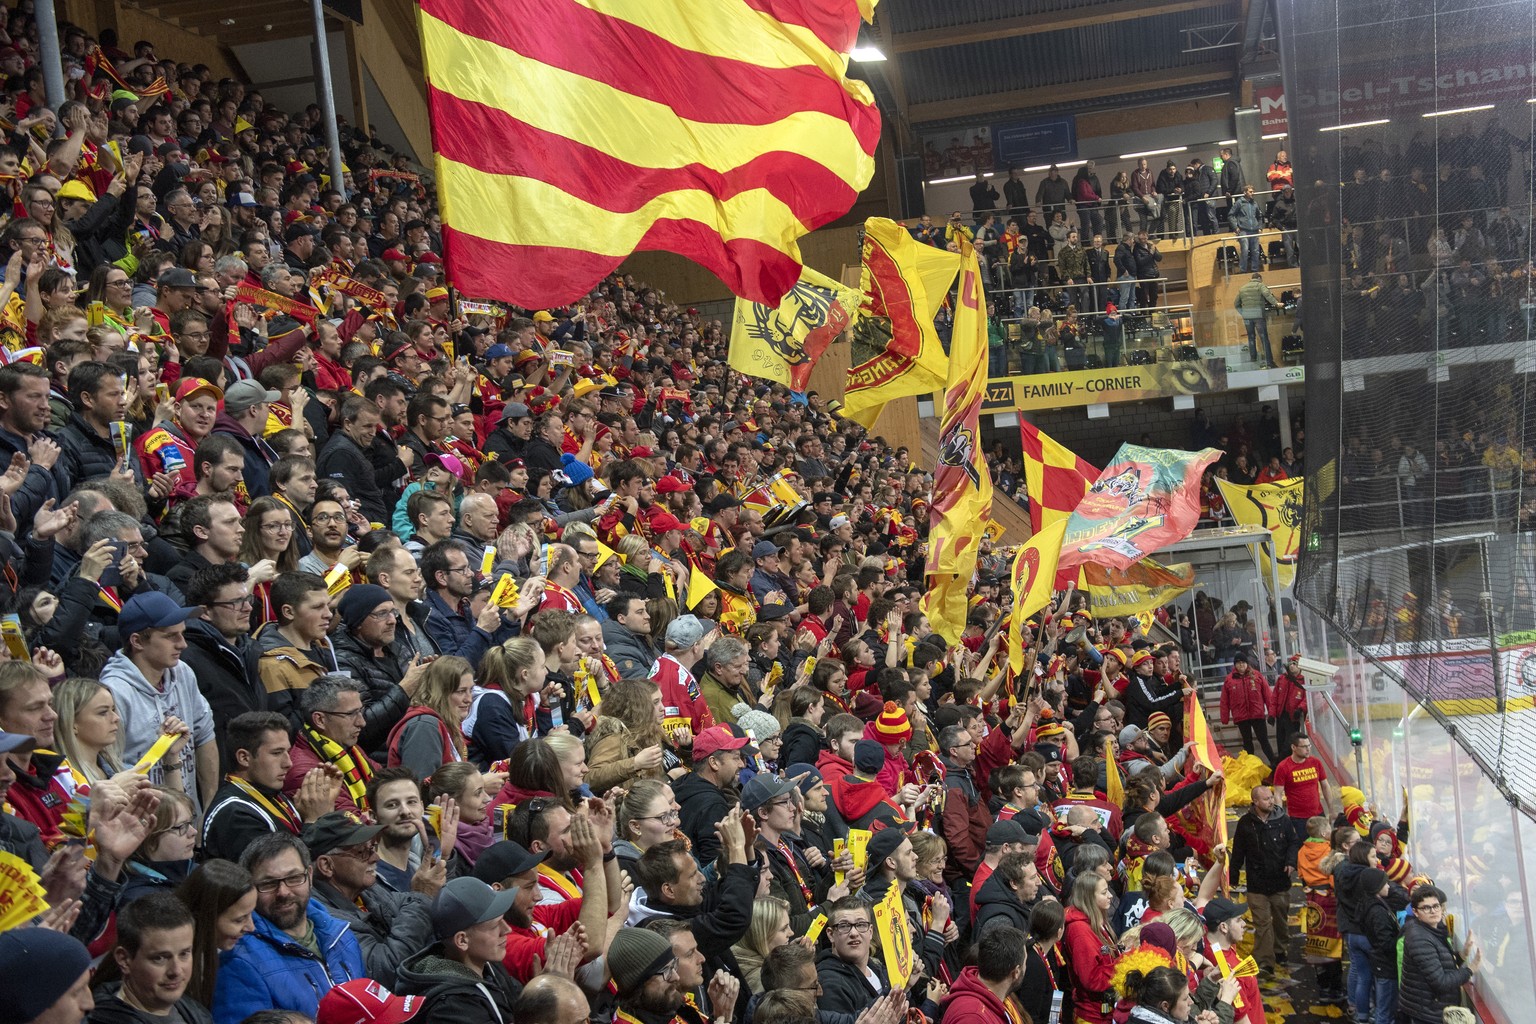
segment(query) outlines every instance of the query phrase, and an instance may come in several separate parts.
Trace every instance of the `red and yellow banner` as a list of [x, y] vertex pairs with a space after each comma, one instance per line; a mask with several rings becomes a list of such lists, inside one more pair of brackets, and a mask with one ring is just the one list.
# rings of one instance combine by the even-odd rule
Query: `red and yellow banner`
[[946, 356], [932, 321], [960, 267], [959, 255], [918, 243], [904, 227], [883, 217], [867, 219], [861, 261], [862, 303], [853, 336], [878, 350], [876, 355], [848, 370], [842, 415], [871, 429], [883, 406], [895, 398], [932, 393], [945, 387], [948, 376]]
[[738, 296], [775, 306], [800, 277], [799, 237], [845, 214], [872, 176], [881, 120], [870, 90], [845, 74], [862, 19], [873, 17], [872, 0], [422, 0], [421, 27], [449, 276], [462, 291], [536, 309], [575, 301], [636, 250], [676, 252], [717, 274]]

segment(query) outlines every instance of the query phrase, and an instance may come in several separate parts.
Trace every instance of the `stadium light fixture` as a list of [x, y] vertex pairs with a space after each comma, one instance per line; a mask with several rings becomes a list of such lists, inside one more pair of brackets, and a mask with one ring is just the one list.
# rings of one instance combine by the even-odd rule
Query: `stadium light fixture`
[[1229, 139], [1225, 140], [1221, 140], [1216, 144], [1219, 146], [1224, 146], [1237, 145], [1239, 140], [1235, 139]]
[[1424, 118], [1433, 118], [1471, 112], [1489, 110], [1495, 108], [1493, 103], [1441, 110], [1429, 111], [1420, 114]]
[[854, 47], [850, 53], [851, 61], [864, 63], [875, 62], [882, 62], [887, 59], [882, 50], [876, 45], [865, 43], [861, 43]]
[[1323, 127], [1318, 129], [1321, 132], [1344, 131], [1360, 128], [1376, 126], [1390, 123], [1390, 118], [1383, 118]]
[[[936, 185], [974, 181], [976, 176], [972, 174], [970, 175], [961, 175], [928, 180], [927, 184], [932, 185]], [[996, 172], [984, 172], [982, 177], [988, 179], [992, 178]]]
[[1119, 155], [1118, 159], [1123, 160], [1129, 160], [1185, 152], [1188, 150], [1188, 146], [1181, 146]]
[[1268, 134], [1261, 136], [1262, 141], [1269, 141], [1278, 140], [1286, 138], [1288, 133], [1282, 132], [1278, 133]]
[[1085, 164], [1087, 160], [1079, 160], [1070, 162], [1062, 162], [1051, 165], [1040, 165], [1024, 168], [1024, 173], [1033, 173], [1047, 171], [1054, 165], [1058, 170], [1080, 166]]

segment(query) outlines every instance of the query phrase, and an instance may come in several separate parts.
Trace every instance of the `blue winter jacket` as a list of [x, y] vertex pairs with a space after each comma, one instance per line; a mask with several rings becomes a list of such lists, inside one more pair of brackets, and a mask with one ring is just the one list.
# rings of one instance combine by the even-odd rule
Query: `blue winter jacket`
[[258, 1010], [285, 1009], [315, 1017], [320, 1000], [335, 984], [366, 977], [362, 953], [357, 939], [344, 922], [330, 915], [321, 901], [310, 898], [307, 912], [324, 959], [318, 958], [258, 913], [253, 916], [256, 931], [243, 937], [232, 950], [222, 954], [216, 981], [212, 1010], [216, 1024], [237, 1024]]

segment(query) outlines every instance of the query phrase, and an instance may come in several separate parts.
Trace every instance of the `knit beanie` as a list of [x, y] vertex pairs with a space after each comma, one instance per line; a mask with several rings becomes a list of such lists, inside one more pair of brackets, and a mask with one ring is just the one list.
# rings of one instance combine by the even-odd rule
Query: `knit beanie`
[[1374, 898], [1386, 883], [1388, 878], [1387, 873], [1379, 868], [1365, 867], [1358, 876], [1357, 893], [1360, 897], [1365, 899]]
[[392, 602], [392, 598], [384, 588], [373, 584], [361, 584], [348, 587], [338, 606], [338, 613], [343, 623], [349, 632], [356, 631], [371, 613], [382, 604]]
[[36, 1020], [75, 985], [90, 966], [91, 958], [83, 943], [69, 935], [40, 927], [24, 927], [0, 933], [0, 961], [6, 968], [0, 975], [0, 1020], [24, 1022]]
[[862, 739], [855, 742], [853, 761], [855, 769], [861, 776], [872, 777], [878, 773], [884, 764], [885, 760], [885, 751], [878, 742], [870, 739]]
[[1149, 731], [1160, 726], [1167, 726], [1171, 728], [1171, 719], [1166, 713], [1160, 712], [1153, 712], [1148, 719], [1147, 728]]
[[777, 720], [773, 715], [744, 703], [736, 703], [731, 710], [736, 719], [736, 724], [745, 731], [749, 732], [754, 740], [759, 743], [779, 735], [781, 728]]
[[609, 968], [619, 995], [623, 996], [637, 991], [650, 978], [661, 972], [672, 959], [672, 947], [670, 941], [655, 932], [635, 927], [623, 927], [618, 931], [610, 944], [607, 957]]
[[874, 722], [879, 716], [882, 709], [881, 703], [877, 695], [868, 691], [861, 691], [854, 696], [850, 711], [862, 721], [868, 723]]
[[562, 465], [561, 470], [570, 486], [578, 487], [593, 478], [594, 472], [589, 466], [579, 461], [571, 453], [564, 453], [562, 457]]
[[873, 724], [874, 735], [882, 744], [891, 745], [908, 742], [911, 738], [913, 731], [905, 711], [895, 702], [887, 700], [881, 713]]

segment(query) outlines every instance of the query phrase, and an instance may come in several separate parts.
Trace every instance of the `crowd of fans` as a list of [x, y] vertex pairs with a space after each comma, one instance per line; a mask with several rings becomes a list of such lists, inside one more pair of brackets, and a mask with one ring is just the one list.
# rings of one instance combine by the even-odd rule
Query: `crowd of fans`
[[[1006, 553], [983, 539], [974, 601], [959, 644], [944, 643], [920, 607], [931, 475], [824, 404], [732, 373], [722, 327], [617, 274], [569, 309], [510, 311], [447, 290], [430, 181], [366, 133], [344, 130], [345, 183], [329, 181], [316, 108], [289, 117], [237, 82], [62, 25], [68, 101], [45, 106], [35, 22], [7, 10], [1, 166], [17, 206], [4, 231], [6, 364], [0, 370], [0, 528], [5, 618], [0, 623], [0, 885], [23, 922], [0, 933], [0, 1019], [26, 1024], [363, 1022], [894, 1024], [904, 1021], [1262, 1021], [1264, 999], [1288, 984], [1282, 888], [1260, 908], [1264, 881], [1290, 877], [1331, 793], [1301, 729], [1275, 773], [1285, 811], [1252, 796], [1262, 835], [1212, 844], [1223, 779], [1185, 744], [1183, 654], [1113, 620], [1094, 626], [1077, 594], [1027, 627], [1021, 673], [1008, 669]], [[1416, 979], [1401, 1000], [1411, 1020], [1436, 1022], [1468, 977], [1420, 883], [1403, 950]], [[1258, 972], [1244, 968], [1245, 907], [1219, 894], [1225, 867], [1248, 884]], [[1386, 962], [1374, 919], [1350, 984]], [[1402, 853], [1366, 828], [1371, 856], [1396, 865]], [[1338, 849], [1363, 828], [1347, 807]]]
[[[1231, 269], [1257, 272], [1276, 258], [1296, 266], [1296, 211], [1291, 166], [1284, 150], [1278, 151], [1262, 190], [1249, 181], [1233, 149], [1223, 148], [1212, 169], [1196, 156], [1181, 173], [1173, 160], [1155, 180], [1144, 157], [1134, 173], [1121, 171], [1105, 194], [1094, 161], [1083, 162], [1070, 183], [1054, 165], [1036, 186], [1032, 207], [1028, 186], [1016, 169], [1011, 169], [1001, 191], [979, 171], [970, 192], [972, 212], [955, 211], [944, 225], [925, 215], [908, 229], [919, 242], [958, 252], [961, 240], [972, 243], [996, 290], [988, 309], [992, 332], [990, 374], [997, 376], [1130, 365], [1171, 342], [1166, 278], [1160, 275], [1158, 239], [1184, 237], [1185, 209], [1190, 236], [1218, 234], [1218, 223], [1238, 237]], [[1261, 251], [1260, 231], [1279, 228], [1282, 238], [1268, 251]], [[1254, 353], [1250, 329], [1250, 362], [1277, 364], [1279, 356]], [[1151, 338], [1138, 338], [1138, 329], [1148, 329]]]

